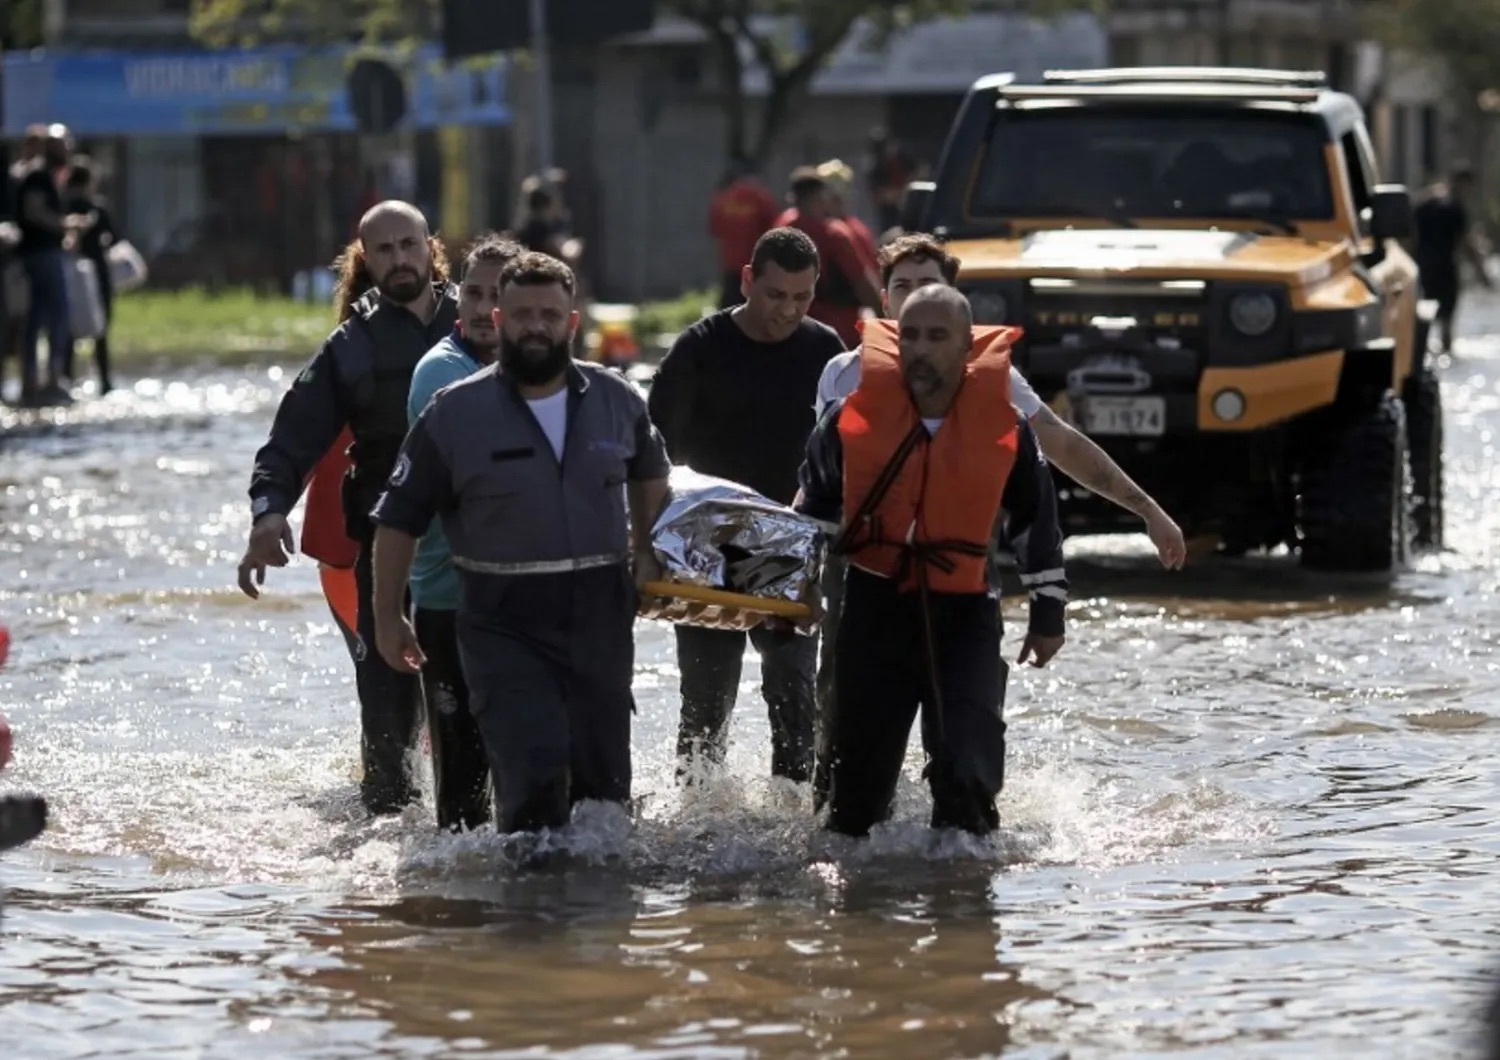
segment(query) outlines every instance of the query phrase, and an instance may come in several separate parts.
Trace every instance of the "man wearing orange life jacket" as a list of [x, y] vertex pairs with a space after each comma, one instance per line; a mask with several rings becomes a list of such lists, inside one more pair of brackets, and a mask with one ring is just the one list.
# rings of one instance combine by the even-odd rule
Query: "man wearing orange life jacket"
[[910, 295], [898, 320], [864, 323], [861, 382], [853, 394], [829, 407], [809, 440], [798, 510], [839, 528], [830, 549], [848, 558], [841, 619], [834, 650], [835, 685], [830, 747], [829, 828], [860, 837], [890, 816], [912, 722], [920, 705], [929, 739], [928, 781], [933, 799], [931, 825], [987, 834], [998, 826], [995, 798], [1003, 785], [1005, 729], [1002, 713], [1007, 668], [1000, 654], [1001, 624], [989, 558], [992, 536], [1002, 531], [1015, 551], [1022, 583], [1030, 592], [1030, 620], [1018, 661], [1044, 667], [1063, 645], [1066, 586], [1054, 485], [1030, 426], [1011, 405], [1009, 351], [1018, 329], [973, 326], [968, 301], [952, 287], [930, 286]]

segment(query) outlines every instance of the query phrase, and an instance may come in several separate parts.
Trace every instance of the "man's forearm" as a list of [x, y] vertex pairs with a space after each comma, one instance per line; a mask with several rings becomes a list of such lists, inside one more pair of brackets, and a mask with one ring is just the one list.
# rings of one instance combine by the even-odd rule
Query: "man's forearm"
[[1149, 520], [1162, 511], [1156, 501], [1140, 487], [1091, 439], [1059, 419], [1045, 407], [1031, 420], [1045, 457], [1077, 483], [1145, 520]]
[[417, 543], [416, 537], [387, 526], [378, 526], [374, 537], [372, 559], [373, 584], [372, 607], [377, 623], [399, 619], [403, 616], [410, 571]]

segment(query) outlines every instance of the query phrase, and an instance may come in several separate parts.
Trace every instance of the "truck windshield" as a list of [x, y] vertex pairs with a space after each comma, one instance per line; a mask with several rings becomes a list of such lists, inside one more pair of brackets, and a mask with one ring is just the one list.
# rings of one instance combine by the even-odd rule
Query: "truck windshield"
[[972, 219], [1055, 216], [1231, 218], [1326, 220], [1333, 217], [1333, 203], [1324, 151], [1326, 136], [1320, 124], [1304, 116], [1250, 111], [1156, 110], [1090, 107], [1008, 111], [997, 115], [966, 210]]

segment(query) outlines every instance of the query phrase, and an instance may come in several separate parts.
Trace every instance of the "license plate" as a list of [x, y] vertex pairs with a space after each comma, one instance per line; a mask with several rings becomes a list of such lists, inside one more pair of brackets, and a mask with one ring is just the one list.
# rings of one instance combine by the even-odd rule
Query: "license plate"
[[1165, 398], [1160, 397], [1089, 397], [1083, 403], [1085, 433], [1103, 435], [1159, 436], [1164, 434], [1166, 418]]

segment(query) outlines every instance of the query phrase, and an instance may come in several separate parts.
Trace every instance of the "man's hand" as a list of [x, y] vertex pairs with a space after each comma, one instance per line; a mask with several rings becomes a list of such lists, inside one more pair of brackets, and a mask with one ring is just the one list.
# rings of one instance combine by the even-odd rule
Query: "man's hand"
[[1060, 651], [1065, 642], [1065, 636], [1045, 636], [1028, 632], [1025, 638], [1016, 665], [1025, 665], [1030, 658], [1032, 667], [1042, 668]]
[[376, 616], [376, 646], [380, 655], [391, 668], [401, 673], [415, 674], [420, 672], [426, 661], [410, 621], [404, 616], [383, 618]]
[[290, 555], [295, 553], [294, 539], [286, 517], [278, 514], [268, 514], [260, 517], [252, 526], [246, 552], [238, 567], [238, 583], [243, 592], [252, 599], [259, 599], [259, 586], [263, 585], [267, 566], [283, 567], [288, 564]]
[[1187, 550], [1184, 536], [1179, 526], [1161, 509], [1157, 508], [1146, 521], [1146, 531], [1156, 550], [1161, 564], [1169, 570], [1180, 570], [1186, 562]]
[[657, 559], [652, 548], [635, 549], [633, 560], [633, 567], [635, 583], [637, 590], [643, 593], [645, 585], [650, 582], [658, 582], [664, 580], [664, 574], [661, 564]]

